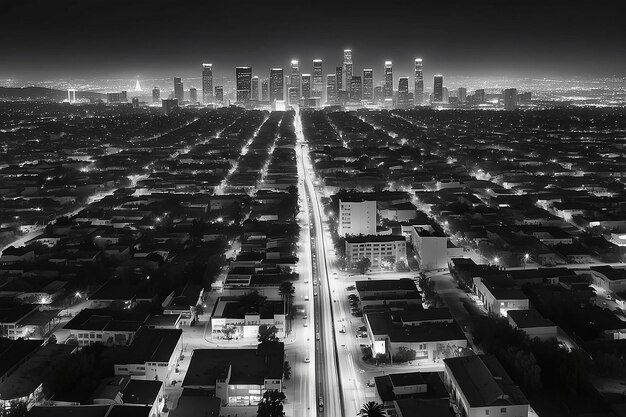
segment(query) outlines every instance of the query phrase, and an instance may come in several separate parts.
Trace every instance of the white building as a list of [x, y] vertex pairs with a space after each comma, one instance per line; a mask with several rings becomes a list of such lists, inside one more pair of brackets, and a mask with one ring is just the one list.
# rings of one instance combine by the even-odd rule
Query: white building
[[412, 228], [411, 237], [412, 243], [417, 260], [421, 269], [427, 270], [438, 269], [442, 269], [447, 267], [448, 259], [448, 250], [447, 237], [442, 233], [435, 231], [430, 225], [417, 225]]
[[338, 232], [339, 236], [354, 235], [375, 235], [377, 223], [377, 210], [376, 201], [364, 201], [362, 200], [348, 201], [339, 200], [339, 223]]
[[345, 245], [347, 265], [351, 267], [362, 258], [368, 258], [371, 263], [371, 267], [376, 268], [380, 267], [383, 260], [391, 257], [395, 259], [395, 262], [406, 262], [406, 241], [403, 236], [381, 235], [383, 236], [369, 235], [367, 236], [356, 236], [346, 238]]
[[507, 317], [508, 310], [529, 310], [529, 301], [521, 289], [515, 288], [512, 278], [504, 276], [490, 276], [488, 277], [476, 277], [473, 279], [475, 293], [481, 300], [485, 308], [488, 312], [501, 315]]
[[459, 414], [469, 417], [481, 417], [486, 416], [495, 417], [528, 417], [529, 405], [528, 401], [520, 389], [514, 383], [495, 357], [487, 355], [476, 355], [444, 359], [445, 368], [444, 383], [449, 390], [451, 395], [450, 402], [455, 405]]
[[236, 297], [220, 297], [216, 303], [211, 320], [212, 337], [215, 339], [221, 339], [226, 338], [226, 328], [234, 329], [228, 337], [233, 339], [248, 338], [257, 338], [260, 326], [264, 324], [270, 326], [275, 326], [277, 330], [276, 337], [281, 338], [285, 337], [286, 316], [284, 310], [284, 305], [282, 301], [266, 301], [259, 311], [249, 311], [240, 302]]

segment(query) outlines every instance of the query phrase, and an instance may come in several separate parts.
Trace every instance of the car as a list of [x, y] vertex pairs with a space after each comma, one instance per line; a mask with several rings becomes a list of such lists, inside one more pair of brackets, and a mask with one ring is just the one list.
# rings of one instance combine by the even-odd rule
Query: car
[[318, 296], [318, 293], [316, 292], [314, 292], [314, 296]]
[[304, 327], [308, 327], [308, 322], [304, 322], [303, 325]]
[[304, 297], [305, 301], [309, 301], [309, 297], [307, 296]]
[[310, 358], [309, 357], [305, 357], [304, 362], [306, 363], [310, 363]]
[[320, 332], [316, 333], [316, 340], [320, 340], [320, 333], [318, 333]]
[[303, 318], [305, 320], [309, 317], [306, 315], [304, 315]]

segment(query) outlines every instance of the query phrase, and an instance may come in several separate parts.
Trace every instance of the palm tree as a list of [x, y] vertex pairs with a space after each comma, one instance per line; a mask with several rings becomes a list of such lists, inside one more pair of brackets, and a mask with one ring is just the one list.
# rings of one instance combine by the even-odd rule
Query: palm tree
[[364, 403], [362, 407], [357, 415], [363, 417], [385, 417], [383, 405], [377, 402], [373, 401], [368, 401], [370, 402]]
[[292, 298], [295, 292], [295, 287], [291, 281], [285, 281], [280, 284], [279, 289], [279, 293], [283, 299], [284, 305], [285, 313], [290, 322], [291, 316], [291, 310], [290, 312], [291, 302]]

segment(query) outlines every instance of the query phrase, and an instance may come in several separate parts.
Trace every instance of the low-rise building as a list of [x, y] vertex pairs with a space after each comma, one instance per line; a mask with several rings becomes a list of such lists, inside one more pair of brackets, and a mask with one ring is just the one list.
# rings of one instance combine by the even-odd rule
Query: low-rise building
[[229, 337], [234, 339], [245, 338], [257, 338], [260, 325], [276, 326], [277, 331], [276, 336], [280, 338], [285, 337], [286, 315], [284, 309], [284, 303], [281, 301], [266, 301], [257, 309], [251, 309], [241, 303], [240, 298], [230, 297], [220, 297], [216, 303], [211, 318], [212, 336], [215, 340], [225, 338], [227, 333], [226, 328], [230, 328], [234, 329]]
[[265, 392], [273, 390], [282, 392], [284, 353], [284, 344], [280, 342], [265, 342], [258, 345], [256, 349], [195, 349], [182, 385], [185, 388], [201, 389], [211, 392], [222, 401], [222, 405], [235, 405], [246, 406], [258, 404]]
[[128, 375], [135, 379], [154, 380], [162, 381], [166, 382], [172, 370], [175, 366], [179, 358], [182, 347], [182, 329], [153, 329], [143, 328], [137, 334], [129, 347], [124, 361], [115, 364], [114, 369], [115, 375], [120, 376]]
[[79, 346], [85, 346], [96, 342], [100, 342], [106, 345], [129, 345], [135, 335], [144, 324], [149, 317], [149, 313], [133, 312], [126, 310], [102, 309], [84, 309], [71, 320], [63, 328], [70, 330], [70, 336], [76, 338]]
[[445, 368], [444, 381], [450, 392], [451, 400], [460, 414], [469, 417], [497, 416], [502, 417], [528, 417], [529, 405], [528, 401], [520, 389], [513, 382], [502, 366], [495, 357], [486, 355], [477, 355], [444, 359]]
[[531, 339], [536, 337], [543, 340], [551, 339], [557, 337], [557, 326], [550, 320], [543, 317], [540, 313], [533, 309], [529, 310], [508, 310], [508, 320], [511, 326], [525, 332]]
[[369, 258], [372, 268], [379, 268], [383, 261], [398, 262], [406, 262], [406, 242], [403, 236], [383, 235], [369, 235], [365, 236], [350, 236], [346, 238], [345, 243], [346, 260], [349, 267], [354, 267], [358, 261], [364, 258]]
[[355, 284], [360, 299], [361, 307], [384, 305], [390, 308], [397, 306], [405, 306], [409, 304], [421, 305], [422, 299], [414, 281], [408, 278], [394, 280], [372, 280], [356, 281]]
[[165, 403], [164, 394], [164, 383], [159, 381], [132, 379], [128, 376], [117, 376], [103, 381], [92, 395], [91, 400], [93, 404], [108, 405], [119, 404], [134, 405], [140, 407], [150, 407], [149, 417], [159, 417]]
[[626, 269], [620, 269], [609, 266], [593, 266], [590, 268], [590, 272], [593, 282], [593, 284], [607, 291], [616, 292], [621, 292], [626, 290]]
[[459, 354], [459, 350], [467, 347], [467, 340], [463, 332], [456, 322], [429, 322], [408, 326], [404, 326], [393, 322], [390, 314], [383, 312], [365, 313], [366, 328], [373, 354], [391, 354], [392, 358], [402, 347], [414, 350], [416, 354], [415, 361], [434, 361]]
[[484, 277], [474, 277], [474, 290], [476, 294], [481, 300], [488, 312], [501, 315], [506, 317], [508, 310], [528, 310], [529, 306], [529, 301], [525, 294], [520, 289], [516, 287], [513, 279], [504, 275], [495, 275]]

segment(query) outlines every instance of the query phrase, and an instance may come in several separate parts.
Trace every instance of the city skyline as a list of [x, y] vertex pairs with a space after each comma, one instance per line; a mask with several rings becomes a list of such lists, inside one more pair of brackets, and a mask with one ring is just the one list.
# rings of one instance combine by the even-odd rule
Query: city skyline
[[[626, 64], [623, 27], [615, 14], [603, 13], [603, 7], [586, 8], [583, 2], [526, 2], [522, 5], [505, 5], [487, 1], [469, 5], [459, 2], [443, 5], [429, 4], [417, 6], [405, 1], [399, 1], [373, 15], [366, 10], [357, 9], [353, 1], [343, 2], [327, 14], [324, 2], [316, 7], [297, 8], [290, 19], [281, 1], [268, 6], [255, 5], [244, 9], [233, 5], [206, 6], [187, 3], [177, 7], [196, 15], [218, 15], [222, 17], [221, 24], [202, 25], [193, 23], [175, 32], [169, 22], [170, 4], [164, 0], [149, 4], [95, 1], [78, 7], [68, 7], [64, 0], [53, 5], [31, 1], [8, 5], [8, 14], [20, 17], [7, 22], [0, 30], [3, 39], [11, 39], [0, 47], [3, 60], [0, 77], [44, 80], [60, 78], [131, 77], [139, 74], [145, 78], [190, 73], [197, 62], [220, 62], [225, 69], [237, 66], [275, 67], [291, 55], [306, 63], [318, 57], [328, 63], [327, 68], [343, 65], [341, 49], [353, 49], [354, 68], [376, 68], [379, 61], [388, 59], [398, 63], [393, 72], [412, 75], [412, 58], [419, 56], [446, 74], [539, 76], [543, 75], [588, 76], [623, 75]], [[280, 31], [254, 36], [269, 24], [281, 22], [292, 35], [286, 36]], [[289, 30], [306, 21], [319, 28], [314, 34]], [[413, 20], [412, 11], [426, 17]], [[238, 24], [251, 30], [237, 31]], [[34, 65], [35, 58], [47, 65]], [[412, 32], [416, 23], [420, 31]], [[61, 20], [72, 24], [60, 25]]]

